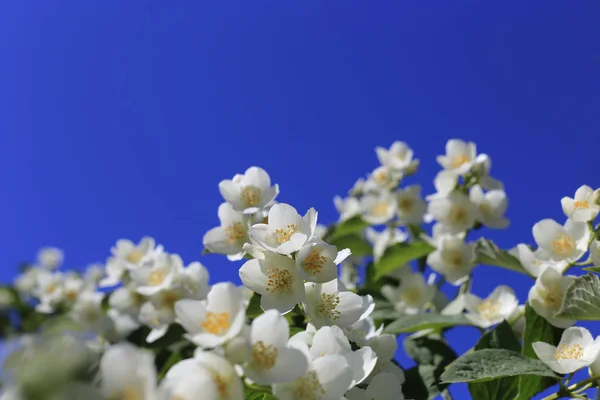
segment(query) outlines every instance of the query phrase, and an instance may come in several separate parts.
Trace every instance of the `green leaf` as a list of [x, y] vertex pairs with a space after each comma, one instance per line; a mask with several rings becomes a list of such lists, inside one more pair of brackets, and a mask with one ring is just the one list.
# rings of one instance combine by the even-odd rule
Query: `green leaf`
[[178, 362], [182, 360], [182, 355], [178, 352], [173, 352], [168, 355], [168, 356], [165, 361], [159, 369], [158, 380], [162, 380], [165, 376], [169, 369]]
[[246, 315], [248, 319], [253, 319], [257, 317], [263, 313], [263, 311], [260, 305], [261, 301], [261, 295], [255, 292], [252, 296], [250, 300], [249, 304], [246, 310]]
[[[518, 392], [519, 377], [506, 377], [484, 382], [472, 382], [468, 384], [469, 391], [473, 399], [508, 400], [514, 400]], [[497, 349], [503, 349], [521, 352], [521, 346], [519, 340], [514, 333], [512, 328], [505, 320], [497, 326], [497, 327], [483, 335], [475, 346], [473, 350], [480, 350], [488, 348]]]
[[474, 382], [484, 382], [503, 377], [525, 375], [531, 375], [551, 377], [557, 379], [561, 379], [552, 370], [541, 361], [524, 356], [514, 351], [499, 349], [484, 349], [465, 354], [450, 364], [441, 376], [441, 381], [445, 383]]
[[350, 234], [361, 233], [369, 224], [364, 221], [360, 216], [356, 216], [344, 221], [339, 223], [329, 228], [327, 232], [324, 237], [324, 240], [329, 243], [333, 240]]
[[423, 314], [407, 315], [398, 319], [389, 325], [384, 330], [385, 333], [397, 334], [404, 333], [411, 333], [426, 329], [435, 329], [437, 330], [453, 326], [462, 325], [472, 325], [471, 321], [461, 314], [457, 315], [445, 315], [434, 313], [425, 313]]
[[374, 265], [375, 269], [375, 280], [378, 280], [398, 268], [411, 261], [425, 256], [436, 249], [424, 241], [416, 241], [409, 243], [398, 243], [393, 245], [386, 249], [380, 260]]
[[336, 246], [340, 250], [345, 248], [349, 248], [353, 255], [360, 256], [368, 256], [372, 255], [372, 250], [371, 246], [365, 239], [362, 235], [356, 234], [349, 234], [343, 236], [334, 238], [329, 240], [328, 243]]
[[[548, 323], [546, 319], [536, 313], [534, 309], [527, 304], [525, 308], [525, 326], [522, 355], [537, 359], [537, 356], [533, 348], [532, 344], [539, 341], [545, 342], [554, 345], [558, 344], [562, 335], [563, 329], [557, 328]], [[553, 379], [549, 378], [533, 376], [521, 376], [519, 382], [519, 392], [516, 400], [528, 400], [540, 392], [556, 383]]]
[[431, 336], [417, 338], [411, 337], [406, 338], [404, 342], [405, 352], [417, 362], [417, 366], [405, 371], [406, 376], [406, 380], [403, 386], [403, 393], [407, 399], [419, 400], [434, 399], [445, 389], [447, 385], [438, 382], [441, 375], [447, 365], [457, 358], [456, 353], [452, 350], [441, 336], [437, 335], [429, 335]]
[[600, 273], [600, 267], [596, 266], [592, 267], [588, 267], [582, 269], [585, 271], [599, 273]]
[[530, 275], [523, 267], [520, 261], [515, 257], [506, 251], [501, 249], [493, 242], [484, 238], [480, 238], [476, 243], [476, 254], [477, 258], [476, 262], [480, 264], [500, 267], [518, 272], [526, 275]]
[[556, 315], [557, 317], [576, 320], [600, 320], [600, 278], [594, 274], [586, 274], [588, 275], [578, 277], [570, 284], [565, 293], [563, 303], [561, 309]]
[[261, 391], [252, 389], [253, 388], [246, 388], [244, 391], [244, 399], [247, 400], [277, 400], [275, 396], [268, 392], [265, 391], [270, 390], [268, 387], [264, 387], [265, 392], [261, 387]]

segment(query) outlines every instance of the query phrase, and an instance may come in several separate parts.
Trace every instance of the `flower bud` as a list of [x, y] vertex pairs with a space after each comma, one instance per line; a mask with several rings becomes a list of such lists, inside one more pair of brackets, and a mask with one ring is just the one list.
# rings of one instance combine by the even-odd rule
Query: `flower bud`
[[596, 189], [593, 193], [592, 196], [592, 200], [595, 204], [600, 206], [600, 189]]

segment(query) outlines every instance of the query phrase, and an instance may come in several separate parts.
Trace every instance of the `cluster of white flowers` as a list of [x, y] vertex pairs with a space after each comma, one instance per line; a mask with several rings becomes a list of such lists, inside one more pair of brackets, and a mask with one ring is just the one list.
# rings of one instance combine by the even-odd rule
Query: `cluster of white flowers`
[[[40, 250], [37, 261], [16, 278], [13, 288], [0, 289], [0, 318], [9, 309], [17, 313], [16, 322], [5, 323], [3, 337], [17, 337], [11, 369], [17, 371], [5, 379], [2, 400], [29, 400], [37, 385], [71, 398], [145, 400], [242, 399], [264, 393], [264, 399], [301, 400], [400, 400], [409, 384], [401, 367], [393, 360], [398, 347], [395, 333], [414, 333], [410, 338], [432, 337], [439, 341], [445, 327], [393, 331], [387, 323], [435, 315], [488, 330], [506, 321], [519, 339], [523, 339], [526, 306], [555, 327], [565, 329], [560, 343], [532, 343], [537, 357], [558, 373], [570, 373], [589, 365], [592, 375], [600, 374], [600, 341], [583, 328], [571, 326], [577, 321], [557, 317], [574, 276], [564, 274], [575, 265], [600, 265], [600, 236], [593, 224], [600, 208], [600, 191], [584, 186], [560, 202], [567, 219], [563, 225], [546, 218], [532, 227], [536, 248], [521, 243], [509, 252], [498, 252], [535, 280], [526, 303], [521, 305], [510, 286], [500, 285], [484, 299], [471, 292], [473, 268], [480, 264], [481, 243], [471, 237], [482, 228], [503, 229], [510, 225], [505, 215], [508, 203], [501, 181], [490, 177], [491, 159], [485, 154], [477, 154], [475, 143], [452, 139], [446, 144], [446, 154], [436, 157], [442, 169], [434, 179], [436, 193], [423, 197], [419, 185], [404, 185], [404, 179], [417, 173], [419, 163], [406, 143], [396, 142], [388, 149], [375, 149], [380, 163], [365, 179], [359, 179], [346, 198], [333, 198], [340, 216], [338, 222], [328, 228], [317, 224], [317, 211], [312, 208], [301, 216], [293, 206], [275, 201], [280, 191], [265, 170], [255, 166], [218, 185], [224, 201], [217, 209], [220, 225], [207, 231], [203, 238], [204, 252], [225, 255], [231, 261], [244, 261], [239, 270], [242, 287], [226, 282], [209, 285], [209, 272], [199, 261], [185, 264], [179, 255], [169, 253], [150, 236], [136, 242], [118, 239], [104, 265], [92, 265], [84, 273], [61, 271], [62, 251], [50, 247]], [[45, 327], [39, 317], [53, 320], [64, 318], [92, 337], [59, 331], [71, 344], [60, 343], [59, 350], [42, 351], [37, 348], [51, 348]], [[451, 301], [442, 290], [446, 283], [457, 293]], [[70, 372], [76, 367], [93, 375], [84, 379]], [[502, 262], [485, 252], [489, 264], [503, 266]], [[82, 354], [61, 361], [61, 352]], [[431, 234], [425, 234], [424, 224], [432, 223]], [[31, 367], [50, 364], [53, 368]]]

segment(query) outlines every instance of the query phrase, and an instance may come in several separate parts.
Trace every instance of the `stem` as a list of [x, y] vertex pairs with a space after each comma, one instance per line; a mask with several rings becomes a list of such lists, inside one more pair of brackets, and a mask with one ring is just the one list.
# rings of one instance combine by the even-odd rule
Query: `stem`
[[568, 397], [579, 396], [576, 392], [577, 390], [582, 388], [589, 384], [593, 385], [596, 381], [600, 380], [600, 375], [597, 375], [590, 377], [570, 386], [566, 388], [561, 388], [558, 392], [548, 396], [541, 400], [554, 400], [559, 399], [564, 397]]

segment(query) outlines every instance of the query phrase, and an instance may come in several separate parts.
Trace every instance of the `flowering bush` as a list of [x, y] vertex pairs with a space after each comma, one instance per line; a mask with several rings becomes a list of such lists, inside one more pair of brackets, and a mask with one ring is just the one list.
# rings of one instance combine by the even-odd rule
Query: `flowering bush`
[[[553, 386], [556, 390], [546, 399], [586, 398], [584, 392], [600, 380], [600, 339], [594, 339], [588, 330], [574, 325], [581, 320], [600, 320], [600, 227], [593, 224], [600, 207], [600, 191], [583, 186], [560, 202], [567, 219], [563, 225], [546, 218], [533, 226], [534, 247], [522, 243], [507, 251], [477, 234], [488, 229], [504, 229], [510, 224], [504, 216], [508, 203], [501, 181], [490, 177], [490, 157], [477, 153], [475, 144], [451, 139], [437, 160], [442, 168], [434, 180], [437, 193], [423, 197], [419, 185], [403, 186], [402, 179], [417, 172], [419, 163], [406, 143], [396, 142], [389, 149], [376, 148], [380, 165], [365, 179], [359, 179], [346, 197], [333, 199], [341, 218], [328, 227], [318, 224], [317, 211], [311, 208], [302, 215], [291, 205], [275, 202], [280, 189], [262, 168], [254, 167], [218, 185], [225, 202], [218, 207], [219, 226], [206, 231], [203, 241], [206, 253], [222, 254], [232, 261], [244, 260], [239, 270], [242, 287], [228, 282], [209, 284], [209, 273], [199, 261], [188, 264], [147, 236], [138, 243], [118, 239], [104, 265], [93, 265], [83, 273], [58, 270], [63, 260], [60, 249], [42, 248], [35, 263], [25, 267], [12, 286], [0, 290], [0, 321], [4, 351], [2, 400], [28, 399], [185, 400], [211, 399], [354, 400], [431, 399], [440, 395], [449, 398], [448, 385], [465, 381], [474, 399], [528, 399]], [[483, 300], [470, 292], [472, 271], [478, 265], [501, 267], [533, 278], [526, 304], [520, 305], [511, 287], [500, 285]], [[479, 327], [482, 336], [465, 355], [457, 355], [444, 337], [455, 326]], [[394, 360], [399, 334], [404, 335], [404, 349], [417, 365], [405, 370]], [[572, 373], [587, 366], [591, 378], [572, 383]], [[448, 299], [440, 289], [445, 285], [456, 286], [454, 298]], [[580, 276], [568, 275], [575, 268], [589, 272]]]

